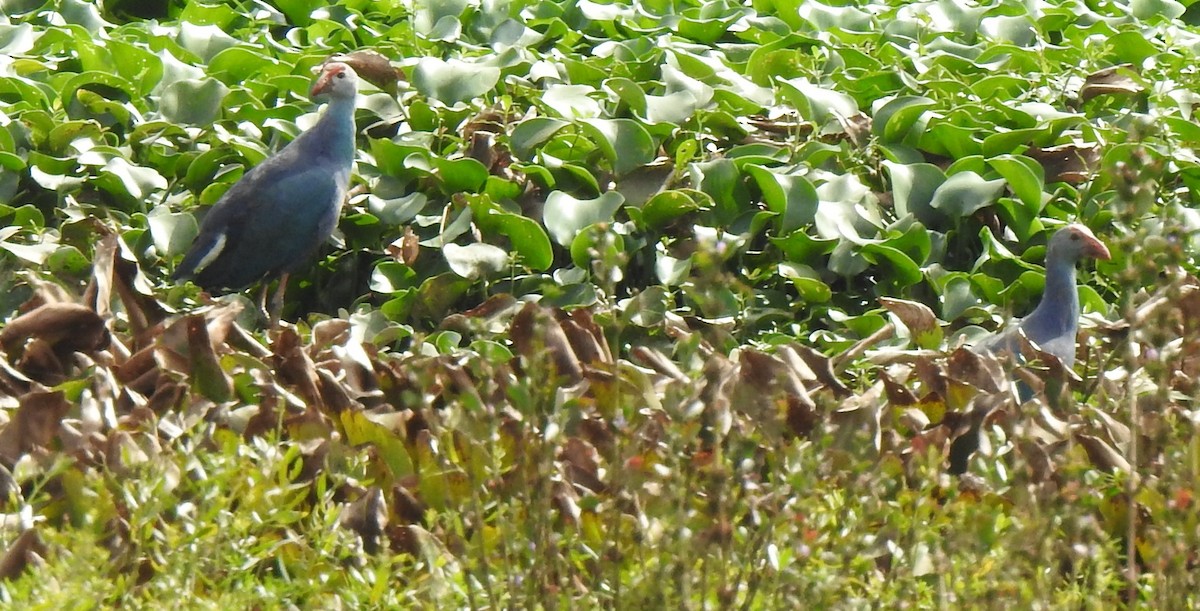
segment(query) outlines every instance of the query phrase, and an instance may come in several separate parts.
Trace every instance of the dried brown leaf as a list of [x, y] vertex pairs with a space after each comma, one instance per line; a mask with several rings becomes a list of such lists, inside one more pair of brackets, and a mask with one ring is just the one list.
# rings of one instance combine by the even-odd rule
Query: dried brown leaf
[[1122, 64], [1097, 71], [1087, 76], [1083, 85], [1080, 90], [1080, 100], [1084, 102], [1102, 95], [1134, 95], [1142, 93], [1145, 89], [1136, 77], [1137, 73], [1131, 64]]
[[398, 84], [402, 74], [397, 68], [393, 67], [389, 60], [383, 55], [373, 50], [361, 49], [347, 54], [339, 54], [331, 57], [330, 60], [347, 64], [355, 70], [359, 76], [383, 90], [394, 95], [398, 89]]
[[201, 395], [217, 403], [228, 401], [232, 397], [233, 389], [231, 380], [221, 366], [209, 334], [209, 328], [203, 316], [194, 314], [185, 318], [188, 340], [189, 367], [192, 381]]
[[1119, 471], [1132, 474], [1132, 468], [1129, 462], [1123, 455], [1102, 439], [1091, 435], [1077, 433], [1074, 438], [1085, 450], [1091, 463], [1097, 468], [1108, 473]]
[[65, 398], [61, 391], [32, 391], [20, 397], [18, 407], [12, 418], [0, 433], [0, 458], [5, 466], [11, 467], [23, 454], [35, 448], [49, 447], [59, 433], [63, 419], [71, 409], [71, 405]]
[[308, 405], [321, 406], [323, 402], [319, 384], [319, 378], [314, 364], [304, 347], [297, 331], [292, 327], [280, 327], [275, 335], [272, 347], [274, 354], [275, 368], [278, 378], [282, 383], [296, 387], [300, 395]]
[[363, 542], [364, 550], [372, 555], [378, 551], [380, 539], [388, 523], [388, 513], [387, 504], [381, 489], [377, 487], [371, 487], [368, 491], [355, 501], [343, 507], [339, 520], [341, 525], [359, 534]]
[[565, 464], [567, 473], [574, 484], [595, 492], [603, 492], [607, 487], [599, 477], [600, 460], [598, 453], [593, 445], [578, 437], [570, 437], [560, 450], [557, 459]]
[[812, 348], [801, 344], [791, 344], [792, 348], [816, 376], [818, 381], [833, 392], [835, 397], [844, 398], [852, 394], [849, 388], [844, 385], [835, 375], [831, 360]]
[[82, 305], [71, 303], [46, 303], [16, 318], [0, 330], [0, 345], [11, 354], [20, 348], [24, 342], [30, 339], [40, 339], [48, 344], [59, 354], [64, 356], [76, 351], [91, 353], [102, 348], [108, 344], [110, 336], [103, 319], [93, 310]]
[[947, 361], [947, 376], [970, 385], [983, 392], [992, 393], [999, 393], [1005, 385], [1006, 376], [1003, 369], [997, 359], [991, 355], [981, 355], [962, 345], [952, 353]]
[[582, 368], [563, 329], [546, 309], [530, 301], [517, 313], [511, 324], [510, 335], [517, 352], [527, 363], [534, 362], [547, 357], [556, 374], [573, 384], [582, 380]]
[[10, 580], [19, 576], [32, 564], [40, 564], [40, 560], [47, 554], [47, 548], [35, 528], [28, 528], [21, 533], [12, 543], [0, 558], [0, 579]]
[[1043, 166], [1046, 178], [1046, 183], [1061, 182], [1076, 184], [1086, 181], [1093, 173], [1100, 160], [1101, 152], [1097, 145], [1079, 146], [1070, 144], [1047, 148], [1031, 147], [1025, 151], [1024, 155], [1033, 159]]

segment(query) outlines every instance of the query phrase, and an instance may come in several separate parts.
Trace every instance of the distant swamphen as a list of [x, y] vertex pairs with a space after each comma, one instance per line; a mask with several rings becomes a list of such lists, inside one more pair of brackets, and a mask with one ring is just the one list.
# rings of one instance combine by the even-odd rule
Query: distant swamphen
[[331, 103], [315, 125], [265, 161], [250, 170], [220, 198], [203, 219], [198, 235], [173, 276], [175, 280], [190, 279], [211, 293], [220, 293], [241, 290], [261, 280], [273, 278], [294, 270], [306, 262], [330, 236], [336, 224], [347, 191], [356, 148], [354, 114], [358, 77], [354, 70], [344, 63], [331, 62], [324, 65], [311, 92], [312, 97], [327, 95]]
[[1081, 311], [1076, 284], [1076, 264], [1083, 256], [1106, 260], [1110, 258], [1109, 250], [1085, 225], [1071, 224], [1057, 231], [1051, 238], [1047, 248], [1045, 286], [1041, 301], [1029, 315], [981, 343], [980, 348], [995, 353], [1008, 352], [1020, 356], [1019, 331], [1023, 331], [1026, 337], [1043, 351], [1055, 356], [1068, 368], [1072, 367], [1075, 359], [1078, 323]]

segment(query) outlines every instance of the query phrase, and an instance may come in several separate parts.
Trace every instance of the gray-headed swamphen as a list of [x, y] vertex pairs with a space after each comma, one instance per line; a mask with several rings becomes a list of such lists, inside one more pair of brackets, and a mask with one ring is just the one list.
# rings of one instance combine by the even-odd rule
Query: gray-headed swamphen
[[[1088, 257], [1106, 260], [1110, 258], [1109, 250], [1085, 225], [1071, 224], [1057, 231], [1051, 238], [1047, 248], [1045, 286], [1041, 300], [1036, 308], [1026, 317], [1009, 325], [1006, 329], [978, 344], [975, 349], [999, 354], [1008, 353], [1020, 359], [1021, 353], [1021, 333], [1041, 350], [1058, 358], [1065, 367], [1071, 368], [1075, 361], [1078, 323], [1081, 311], [1076, 283], [1076, 264], [1081, 258]], [[981, 426], [995, 404], [983, 403], [971, 414], [972, 420], [969, 430], [954, 440], [950, 447], [948, 473], [960, 475], [967, 470], [971, 455], [978, 447]], [[1018, 399], [1024, 403], [1033, 397], [1032, 389], [1023, 382], [1017, 382]]]
[[354, 70], [342, 62], [329, 62], [324, 65], [311, 91], [311, 97], [327, 96], [330, 104], [315, 124], [275, 154], [250, 170], [222, 196], [203, 219], [198, 235], [173, 275], [176, 280], [189, 279], [211, 293], [238, 291], [260, 281], [289, 273], [307, 262], [329, 237], [336, 225], [348, 187], [356, 148], [354, 115], [358, 78]]
[[[1081, 258], [1088, 257], [1105, 260], [1110, 258], [1109, 250], [1085, 225], [1071, 224], [1057, 231], [1050, 240], [1047, 248], [1045, 286], [1041, 300], [1036, 308], [1026, 317], [1009, 325], [1006, 329], [979, 344], [979, 349], [998, 354], [1006, 352], [1019, 356], [1021, 351], [1019, 333], [1023, 331], [1028, 340], [1045, 352], [1054, 355], [1068, 368], [1073, 366], [1076, 353], [1078, 323], [1081, 311], [1076, 284], [1076, 264]], [[1021, 400], [1027, 400], [1032, 394], [1024, 385], [1020, 385]]]

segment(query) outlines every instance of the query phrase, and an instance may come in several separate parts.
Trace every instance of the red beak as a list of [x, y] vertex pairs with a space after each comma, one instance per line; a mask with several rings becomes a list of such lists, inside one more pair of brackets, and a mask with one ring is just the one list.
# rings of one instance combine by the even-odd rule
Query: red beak
[[1110, 252], [1106, 245], [1098, 239], [1089, 240], [1085, 253], [1099, 260], [1109, 260], [1111, 256]]
[[331, 87], [333, 79], [344, 70], [339, 66], [330, 66], [323, 69], [317, 81], [313, 86], [310, 92], [310, 98], [325, 93]]

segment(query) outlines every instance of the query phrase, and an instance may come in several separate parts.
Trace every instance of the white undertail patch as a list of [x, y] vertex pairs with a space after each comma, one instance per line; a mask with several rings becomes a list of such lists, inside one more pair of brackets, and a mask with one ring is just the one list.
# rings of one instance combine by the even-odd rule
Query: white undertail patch
[[219, 233], [211, 248], [204, 255], [197, 264], [194, 273], [199, 273], [215, 260], [222, 252], [226, 242], [226, 233]]

